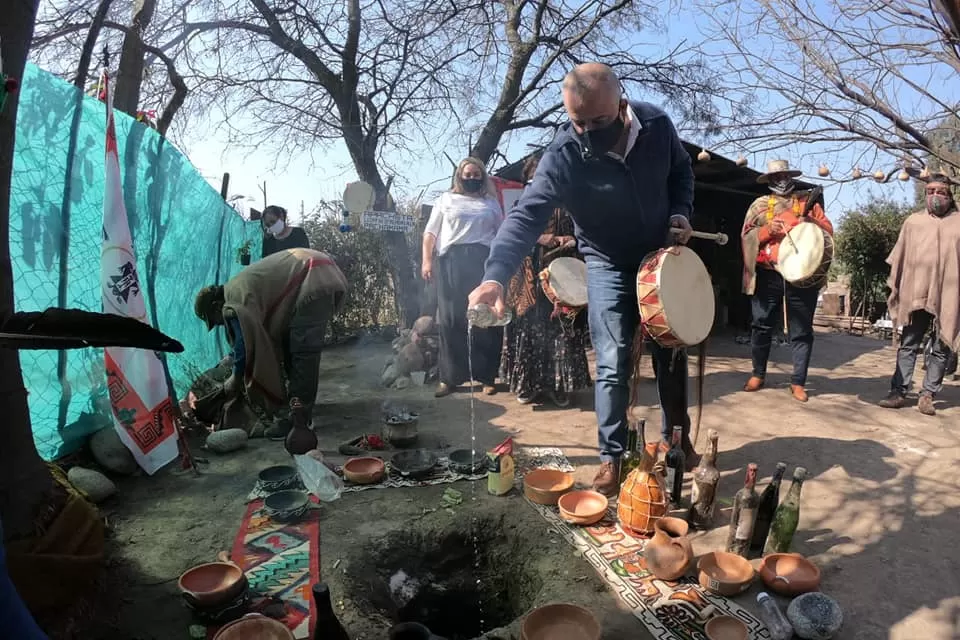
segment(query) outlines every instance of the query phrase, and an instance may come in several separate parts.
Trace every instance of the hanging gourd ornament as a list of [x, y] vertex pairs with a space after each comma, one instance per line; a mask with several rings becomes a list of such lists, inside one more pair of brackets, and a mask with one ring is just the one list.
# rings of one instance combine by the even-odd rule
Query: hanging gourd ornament
[[858, 166], [853, 169], [852, 175], [853, 179], [860, 179], [863, 175], [861, 170]]
[[703, 162], [707, 162], [711, 160], [711, 156], [704, 148], [700, 152], [697, 157], [698, 161]]
[[748, 162], [748, 161], [743, 154], [739, 155], [736, 161], [736, 165], [739, 167], [743, 167], [747, 166]]
[[824, 164], [821, 164], [818, 170], [818, 175], [821, 177], [827, 177], [830, 175], [830, 171], [828, 167]]
[[930, 176], [930, 172], [928, 168], [924, 167], [921, 171], [919, 175], [919, 178], [924, 179], [928, 179]]
[[905, 182], [909, 180], [910, 177], [908, 172], [904, 168], [898, 175], [898, 179]]
[[879, 170], [877, 170], [873, 175], [874, 179], [878, 182], [881, 183], [885, 181], [886, 175], [883, 171]]

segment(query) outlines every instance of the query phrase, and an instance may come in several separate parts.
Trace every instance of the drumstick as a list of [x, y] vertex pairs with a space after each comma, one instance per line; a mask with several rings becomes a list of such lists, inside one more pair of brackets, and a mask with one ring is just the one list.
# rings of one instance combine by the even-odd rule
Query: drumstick
[[[712, 233], [697, 231], [692, 231], [691, 237], [707, 240], [713, 240], [719, 245], [726, 245], [728, 241], [728, 236], [723, 233]], [[683, 232], [681, 228], [671, 227], [671, 232], [675, 234], [679, 234]]]

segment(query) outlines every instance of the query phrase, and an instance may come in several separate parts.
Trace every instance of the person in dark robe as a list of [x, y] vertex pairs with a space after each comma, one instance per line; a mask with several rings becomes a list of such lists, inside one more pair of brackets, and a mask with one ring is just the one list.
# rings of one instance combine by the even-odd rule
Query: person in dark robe
[[264, 233], [261, 259], [282, 250], [298, 248], [311, 249], [309, 240], [303, 228], [287, 225], [287, 210], [274, 204], [264, 209], [261, 220]]

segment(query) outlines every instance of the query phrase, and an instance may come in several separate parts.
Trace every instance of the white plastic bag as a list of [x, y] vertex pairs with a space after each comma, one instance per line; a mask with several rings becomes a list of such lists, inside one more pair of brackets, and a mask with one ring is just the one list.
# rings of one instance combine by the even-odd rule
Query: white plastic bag
[[307, 455], [293, 455], [293, 457], [300, 477], [308, 492], [318, 497], [321, 501], [330, 502], [337, 500], [343, 491], [343, 481], [322, 462], [322, 456]]

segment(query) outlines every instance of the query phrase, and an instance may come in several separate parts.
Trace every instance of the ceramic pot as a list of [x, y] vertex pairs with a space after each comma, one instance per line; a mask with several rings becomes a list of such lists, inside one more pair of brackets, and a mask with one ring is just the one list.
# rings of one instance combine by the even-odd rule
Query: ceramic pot
[[656, 577], [662, 580], [675, 580], [685, 574], [692, 560], [694, 555], [691, 543], [686, 536], [688, 532], [688, 523], [682, 519], [671, 517], [662, 517], [654, 523], [654, 535], [646, 545], [644, 551], [647, 567]]
[[654, 532], [653, 524], [667, 513], [669, 508], [666, 489], [660, 473], [654, 470], [657, 456], [657, 444], [651, 443], [645, 446], [641, 459], [640, 466], [630, 472], [621, 487], [618, 500], [617, 513], [621, 525], [631, 534], [641, 536], [649, 535]]

